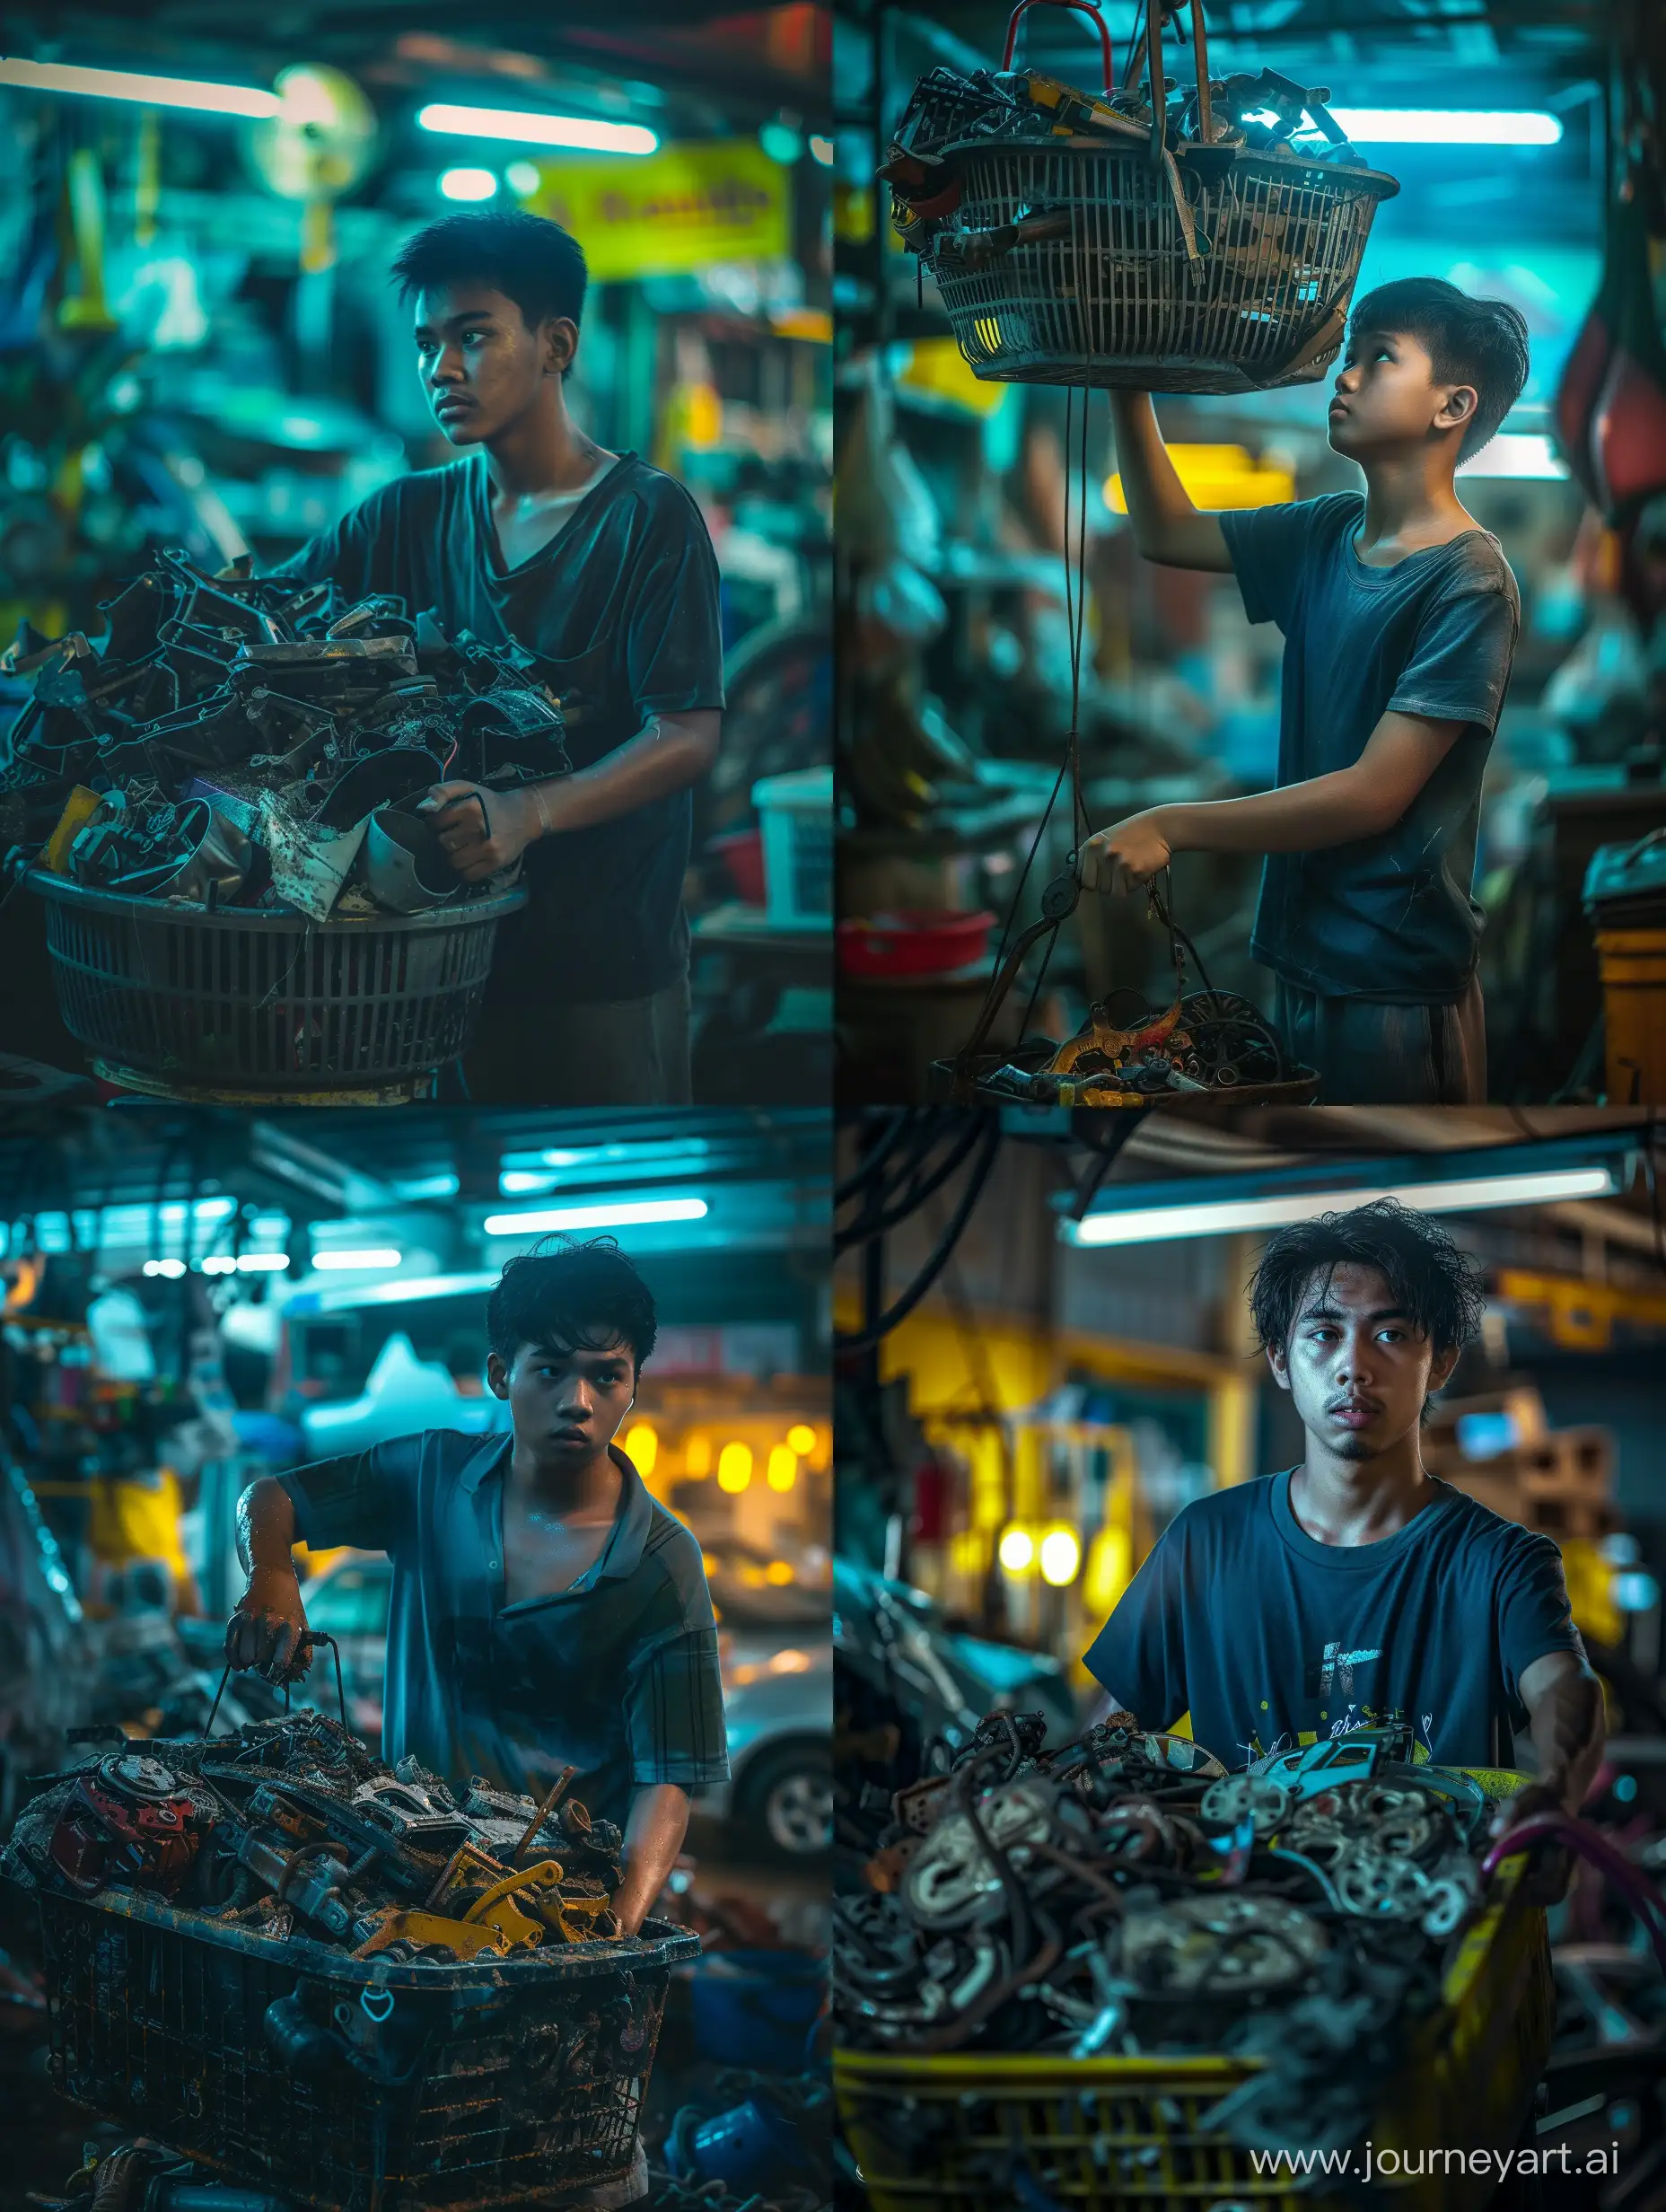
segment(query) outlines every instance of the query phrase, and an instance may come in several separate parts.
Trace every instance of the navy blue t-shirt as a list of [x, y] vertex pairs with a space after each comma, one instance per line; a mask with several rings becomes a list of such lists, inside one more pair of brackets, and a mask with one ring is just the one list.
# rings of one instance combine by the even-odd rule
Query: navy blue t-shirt
[[1323, 849], [1267, 856], [1251, 953], [1293, 985], [1328, 996], [1356, 996], [1395, 1003], [1452, 1004], [1464, 996], [1476, 970], [1483, 915], [1472, 894], [1483, 773], [1506, 689], [1520, 624], [1520, 591], [1497, 539], [1478, 528], [1381, 568], [1361, 561], [1354, 545], [1366, 512], [1363, 494], [1347, 491], [1296, 503], [1223, 513], [1219, 518], [1250, 622], [1275, 620], [1285, 636], [1278, 784], [1282, 787], [1354, 766], [1382, 715], [1391, 709], [1467, 724], [1406, 812], [1388, 831]]
[[[412, 613], [432, 608], [448, 635], [465, 628], [492, 645], [513, 640], [537, 657], [536, 678], [561, 698], [574, 768], [589, 767], [634, 737], [654, 715], [723, 707], [718, 565], [699, 509], [681, 483], [626, 452], [578, 505], [557, 536], [509, 571], [501, 567], [484, 453], [387, 484], [274, 571], [310, 581], [333, 577], [350, 599], [375, 592], [400, 595]], [[592, 827], [540, 838], [525, 854], [526, 908], [500, 927], [487, 994], [491, 1003], [528, 1006], [648, 996], [676, 980], [687, 965], [688, 935], [680, 900], [691, 840], [691, 793], [684, 788]]]
[[1192, 1735], [1232, 1769], [1348, 1729], [1377, 1725], [1397, 1707], [1415, 1728], [1417, 1758], [1451, 1765], [1513, 1768], [1514, 1734], [1529, 1726], [1518, 1684], [1524, 1669], [1552, 1650], [1584, 1651], [1571, 1615], [1561, 1556], [1550, 1538], [1524, 1530], [1436, 1479], [1434, 1499], [1392, 1536], [1363, 1546], [1325, 1545], [1308, 1535], [1290, 1512], [1289, 1470], [1214, 1492], [1185, 1507], [1164, 1532], [1085, 1656], [1089, 1672], [1147, 1727], [1166, 1728], [1189, 1710]]

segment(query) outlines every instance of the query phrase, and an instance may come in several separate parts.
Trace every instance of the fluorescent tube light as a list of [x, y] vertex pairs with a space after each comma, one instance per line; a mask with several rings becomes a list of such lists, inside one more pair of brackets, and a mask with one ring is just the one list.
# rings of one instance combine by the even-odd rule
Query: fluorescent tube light
[[1548, 434], [1500, 432], [1481, 451], [1458, 465], [1456, 473], [1478, 478], [1565, 479], [1570, 475], [1567, 467], [1556, 455]]
[[537, 1234], [546, 1232], [630, 1226], [703, 1220], [709, 1209], [704, 1199], [689, 1198], [616, 1202], [487, 1216], [484, 1233], [493, 1237]]
[[437, 179], [440, 195], [449, 199], [468, 202], [478, 202], [495, 198], [498, 189], [498, 180], [493, 171], [484, 169], [461, 167], [448, 169]]
[[1610, 1196], [1619, 1188], [1612, 1168], [1602, 1164], [1374, 1188], [1280, 1192], [1267, 1197], [1229, 1200], [1204, 1200], [1119, 1211], [1107, 1209], [1062, 1225], [1067, 1241], [1086, 1247], [1134, 1244], [1276, 1228], [1390, 1198], [1416, 1211], [1442, 1213]]
[[290, 1264], [288, 1255], [283, 1252], [246, 1252], [238, 1256], [236, 1263], [237, 1271], [246, 1273], [275, 1272], [286, 1270]]
[[158, 107], [169, 107], [262, 119], [278, 115], [285, 104], [276, 92], [251, 87], [55, 64], [40, 64], [13, 57], [0, 58], [0, 83], [21, 89], [117, 99]]
[[403, 1255], [400, 1251], [391, 1248], [367, 1248], [330, 1251], [315, 1251], [312, 1257], [313, 1268], [320, 1271], [372, 1270], [395, 1268], [401, 1264]]
[[1355, 109], [1337, 107], [1330, 110], [1341, 130], [1354, 143], [1548, 146], [1560, 142], [1565, 131], [1559, 118], [1546, 111], [1433, 110], [1416, 109]]
[[586, 118], [437, 103], [422, 108], [416, 118], [421, 127], [434, 133], [512, 141], [588, 151], [642, 156], [653, 154], [660, 144], [655, 133], [642, 126], [616, 124]]

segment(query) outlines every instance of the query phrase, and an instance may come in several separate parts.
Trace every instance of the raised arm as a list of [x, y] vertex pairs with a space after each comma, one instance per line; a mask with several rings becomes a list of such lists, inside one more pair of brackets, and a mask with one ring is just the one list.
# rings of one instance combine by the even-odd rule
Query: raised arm
[[1216, 514], [1197, 510], [1182, 486], [1162, 438], [1149, 393], [1112, 391], [1111, 399], [1118, 464], [1136, 545], [1143, 557], [1160, 564], [1196, 570], [1232, 574], [1233, 564]]
[[294, 1505], [285, 1487], [273, 1477], [261, 1477], [241, 1495], [237, 1506], [238, 1552], [250, 1579], [228, 1622], [224, 1648], [228, 1661], [234, 1668], [257, 1670], [277, 1683], [303, 1677], [311, 1664], [312, 1650], [292, 1550], [296, 1536]]

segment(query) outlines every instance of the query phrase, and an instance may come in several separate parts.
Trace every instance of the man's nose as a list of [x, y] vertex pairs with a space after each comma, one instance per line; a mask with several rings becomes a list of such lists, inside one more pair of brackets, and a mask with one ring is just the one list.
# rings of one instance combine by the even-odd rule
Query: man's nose
[[1371, 1374], [1371, 1345], [1369, 1337], [1363, 1334], [1357, 1337], [1345, 1337], [1339, 1347], [1335, 1360], [1334, 1374], [1337, 1381], [1355, 1382], [1369, 1380]]
[[588, 1419], [593, 1409], [592, 1398], [587, 1387], [581, 1382], [574, 1382], [562, 1393], [560, 1410], [564, 1415], [575, 1419]]

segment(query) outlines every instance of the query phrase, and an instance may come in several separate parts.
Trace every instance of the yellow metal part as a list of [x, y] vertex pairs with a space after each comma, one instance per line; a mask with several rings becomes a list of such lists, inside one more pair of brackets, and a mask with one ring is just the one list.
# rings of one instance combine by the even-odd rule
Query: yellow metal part
[[1112, 1071], [1151, 1047], [1164, 1042], [1179, 1024], [1181, 1003], [1178, 996], [1167, 1011], [1155, 1021], [1126, 1030], [1113, 1027], [1106, 1020], [1101, 1004], [1094, 1003], [1085, 1030], [1061, 1044], [1044, 1073], [1065, 1075], [1075, 1069], [1082, 1058], [1092, 1049], [1104, 1054], [1111, 1067], [1093, 1080], [1092, 1087], [1118, 1090]]
[[74, 839], [102, 803], [101, 794], [78, 784], [73, 789], [42, 855], [43, 865], [55, 873], [66, 874], [69, 850]]
[[449, 1944], [460, 1962], [467, 1962], [486, 1952], [501, 1957], [515, 1945], [497, 1927], [473, 1927], [458, 1920], [420, 1910], [387, 1908], [376, 1930], [351, 1954], [356, 1958], [366, 1958], [398, 1940], [406, 1939], [420, 1944]]
[[565, 1942], [580, 1943], [613, 1939], [619, 1935], [618, 1923], [612, 1914], [611, 1900], [607, 1895], [569, 1897], [546, 1892], [538, 1900], [538, 1909], [547, 1927]]
[[1610, 1344], [1616, 1320], [1651, 1332], [1666, 1330], [1666, 1295], [1516, 1268], [1499, 1270], [1495, 1291], [1500, 1304], [1538, 1309], [1547, 1317], [1553, 1342], [1566, 1348], [1605, 1350]]
[[536, 1905], [540, 1892], [555, 1890], [563, 1878], [563, 1869], [556, 1860], [547, 1860], [502, 1877], [471, 1905], [464, 1916], [464, 1925], [482, 1925], [496, 1928], [514, 1945], [532, 1945], [542, 1942], [545, 1930], [540, 1921], [532, 1919], [513, 1901], [513, 1892], [529, 1892]]

